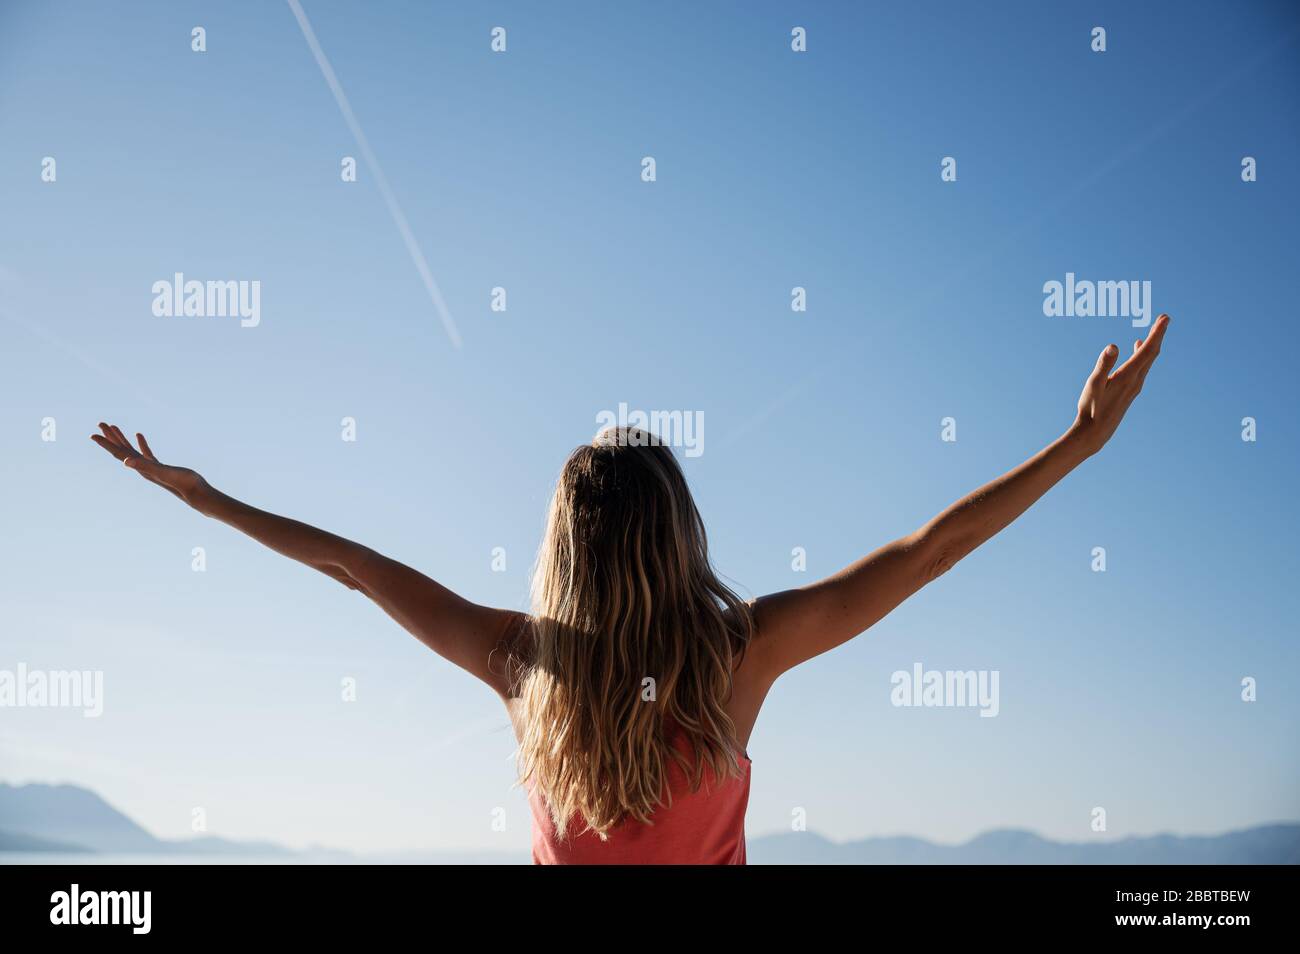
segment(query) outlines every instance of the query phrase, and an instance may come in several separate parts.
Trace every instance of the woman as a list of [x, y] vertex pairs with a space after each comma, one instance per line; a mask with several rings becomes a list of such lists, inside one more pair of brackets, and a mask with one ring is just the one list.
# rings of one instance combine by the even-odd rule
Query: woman
[[954, 504], [921, 528], [819, 582], [745, 603], [721, 582], [710, 566], [703, 524], [673, 454], [642, 432], [613, 427], [572, 453], [558, 480], [533, 582], [533, 611], [526, 615], [471, 603], [410, 568], [328, 532], [250, 507], [215, 490], [196, 471], [160, 463], [141, 433], [134, 448], [117, 426], [103, 424], [92, 440], [145, 478], [168, 489], [194, 508], [366, 595], [429, 647], [488, 684], [506, 704], [518, 739], [520, 772], [534, 816], [533, 855], [538, 863], [742, 863], [750, 771], [746, 748], [759, 711], [772, 683], [785, 671], [856, 636], [1013, 521], [1060, 479], [1103, 446], [1116, 429], [1159, 353], [1170, 318], [1162, 314], [1118, 371], [1116, 346], [1104, 349], [1079, 398], [1076, 419], [1063, 435], [1026, 462]]

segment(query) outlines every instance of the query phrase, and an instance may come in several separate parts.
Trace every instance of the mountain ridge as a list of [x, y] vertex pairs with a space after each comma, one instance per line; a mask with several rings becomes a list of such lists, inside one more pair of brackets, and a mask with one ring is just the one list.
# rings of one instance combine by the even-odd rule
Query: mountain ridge
[[807, 833], [784, 833], [755, 837], [748, 842], [751, 864], [1012, 864], [1059, 865], [1128, 864], [1174, 865], [1193, 864], [1300, 864], [1300, 823], [1279, 822], [1213, 835], [1186, 835], [1160, 834], [1094, 842], [1057, 842], [1023, 829], [998, 829], [982, 833], [957, 845], [940, 845], [909, 836], [879, 837], [839, 843]]
[[[957, 845], [942, 845], [912, 836], [882, 836], [839, 843], [814, 832], [789, 832], [750, 837], [746, 843], [750, 864], [1038, 864], [1059, 865], [1124, 864], [1300, 864], [1300, 823], [1281, 822], [1213, 835], [1184, 836], [1161, 834], [1098, 842], [1057, 842], [1023, 829], [992, 829]], [[256, 858], [287, 861], [495, 864], [527, 863], [525, 853], [482, 851], [403, 852], [362, 855], [320, 847], [299, 851], [273, 842], [233, 840], [207, 835], [189, 839], [160, 839], [91, 790], [74, 785], [34, 783], [18, 786], [0, 782], [0, 861], [5, 853], [169, 855]]]

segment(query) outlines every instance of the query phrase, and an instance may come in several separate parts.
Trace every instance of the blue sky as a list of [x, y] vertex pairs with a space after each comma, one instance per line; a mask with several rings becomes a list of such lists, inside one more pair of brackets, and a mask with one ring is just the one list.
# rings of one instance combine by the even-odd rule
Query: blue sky
[[[478, 601], [523, 608], [547, 498], [563, 458], [616, 406], [703, 412], [706, 453], [683, 461], [710, 530], [716, 564], [748, 596], [807, 583], [906, 531], [1060, 434], [1100, 348], [1138, 335], [1125, 318], [1046, 318], [1042, 284], [1065, 277], [1151, 281], [1156, 309], [1176, 317], [1159, 366], [1113, 443], [1001, 536], [859, 639], [778, 682], [755, 730], [750, 835], [786, 830], [797, 807], [812, 829], [838, 839], [905, 832], [947, 842], [1010, 825], [1073, 841], [1166, 831], [1207, 833], [1300, 816], [1295, 383], [1300, 21], [1290, 4], [716, 4], [700, 5], [304, 3], [464, 339], [453, 349], [368, 168], [342, 183], [340, 157], [361, 155], [288, 6], [279, 3], [7, 4], [0, 11], [0, 425], [6, 440], [0, 513], [1, 668], [103, 669], [106, 713], [0, 709], [0, 778], [87, 784], [163, 836], [187, 835], [194, 806], [215, 834], [371, 850], [526, 847], [529, 827], [505, 717], [491, 693], [420, 646], [362, 598], [195, 514], [119, 468], [85, 438], [100, 419], [145, 432], [163, 460], [195, 467], [223, 491], [366, 542]], [[180, 271], [193, 278], [261, 281], [261, 323], [153, 317], [151, 285]], [[890, 706], [890, 673], [924, 667], [1000, 671], [1000, 714]], [[507, 27], [508, 52], [490, 52], [491, 27]], [[342, 677], [358, 679], [358, 702], [339, 702]], [[791, 287], [808, 289], [808, 312], [790, 311]], [[807, 28], [808, 52], [790, 51], [791, 27]], [[1258, 702], [1239, 700], [1244, 676], [1258, 678]], [[942, 157], [957, 158], [958, 181], [940, 182]], [[508, 311], [489, 310], [492, 287], [507, 288]], [[1258, 182], [1241, 181], [1242, 157], [1258, 159]], [[1093, 26], [1107, 28], [1106, 53], [1089, 49]], [[1090, 831], [1093, 807], [1107, 809], [1107, 833]], [[207, 29], [207, 52], [190, 50], [192, 27]], [[40, 181], [43, 157], [57, 159], [57, 182]], [[1258, 441], [1240, 440], [1244, 416], [1257, 418]], [[807, 549], [807, 573], [791, 571], [792, 548]], [[194, 546], [207, 548], [207, 572], [191, 572]], [[342, 417], [357, 419], [358, 440], [340, 440]], [[645, 155], [657, 159], [657, 182], [640, 181]], [[1107, 572], [1090, 570], [1095, 546], [1107, 548]], [[939, 440], [946, 416], [957, 419], [957, 442]], [[56, 418], [57, 441], [41, 441], [42, 418]], [[506, 548], [506, 572], [491, 571], [492, 548]]]

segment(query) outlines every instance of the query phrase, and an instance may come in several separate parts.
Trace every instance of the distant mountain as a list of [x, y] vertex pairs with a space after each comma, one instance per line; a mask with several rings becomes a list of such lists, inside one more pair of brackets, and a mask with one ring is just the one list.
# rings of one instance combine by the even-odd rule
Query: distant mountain
[[43, 852], [66, 853], [89, 853], [86, 847], [65, 842], [53, 841], [29, 835], [0, 830], [0, 852], [13, 852], [36, 853]]
[[0, 783], [0, 829], [42, 839], [79, 845], [94, 851], [126, 853], [157, 851], [162, 842], [125, 815], [115, 809], [92, 791], [74, 786], [34, 784], [16, 786]]
[[[241, 842], [210, 836], [176, 840], [159, 839], [91, 791], [77, 786], [34, 784], [18, 786], [0, 783], [0, 851], [52, 851], [124, 854], [192, 854], [282, 856], [287, 858], [301, 854], [271, 842]], [[334, 854], [323, 849], [312, 854]]]
[[1025, 830], [1002, 830], [987, 832], [961, 845], [945, 846], [910, 837], [884, 837], [837, 844], [811, 832], [776, 834], [749, 839], [747, 852], [750, 864], [921, 864], [978, 865], [999, 864], [1068, 865], [1120, 864], [1176, 865], [1191, 864], [1300, 864], [1300, 824], [1276, 824], [1213, 836], [1156, 835], [1093, 843], [1066, 843], [1050, 841]]
[[[985, 833], [961, 845], [946, 846], [911, 837], [881, 837], [838, 844], [812, 832], [774, 834], [748, 839], [748, 858], [751, 864], [926, 864], [1041, 864], [1064, 865], [1119, 864], [1300, 864], [1300, 824], [1274, 824], [1213, 836], [1173, 836], [1131, 837], [1116, 841], [1068, 843], [1050, 841], [1025, 830], [1002, 830]], [[91, 791], [71, 785], [0, 785], [0, 861], [4, 852], [55, 852], [224, 856], [343, 863], [359, 862], [409, 864], [527, 864], [527, 855], [502, 852], [426, 852], [362, 856], [317, 847], [301, 853], [274, 843], [233, 841], [210, 836], [181, 840], [160, 840]]]

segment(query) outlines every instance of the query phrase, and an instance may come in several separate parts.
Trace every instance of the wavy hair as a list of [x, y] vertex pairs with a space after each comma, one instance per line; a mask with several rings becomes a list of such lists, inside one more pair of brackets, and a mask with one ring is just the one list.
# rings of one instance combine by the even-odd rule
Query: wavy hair
[[[602, 837], [628, 817], [648, 824], [656, 807], [672, 804], [665, 784], [670, 758], [678, 763], [696, 791], [708, 766], [716, 780], [740, 774], [735, 726], [725, 710], [734, 671], [755, 631], [751, 607], [720, 581], [709, 561], [705, 529], [682, 472], [671, 451], [654, 436], [635, 428], [608, 428], [571, 454], [558, 479], [534, 573], [528, 650], [520, 659], [514, 692], [520, 711], [520, 781], [534, 786], [545, 799], [560, 838], [574, 821]], [[674, 745], [673, 732], [681, 731], [690, 742], [691, 759]]]

